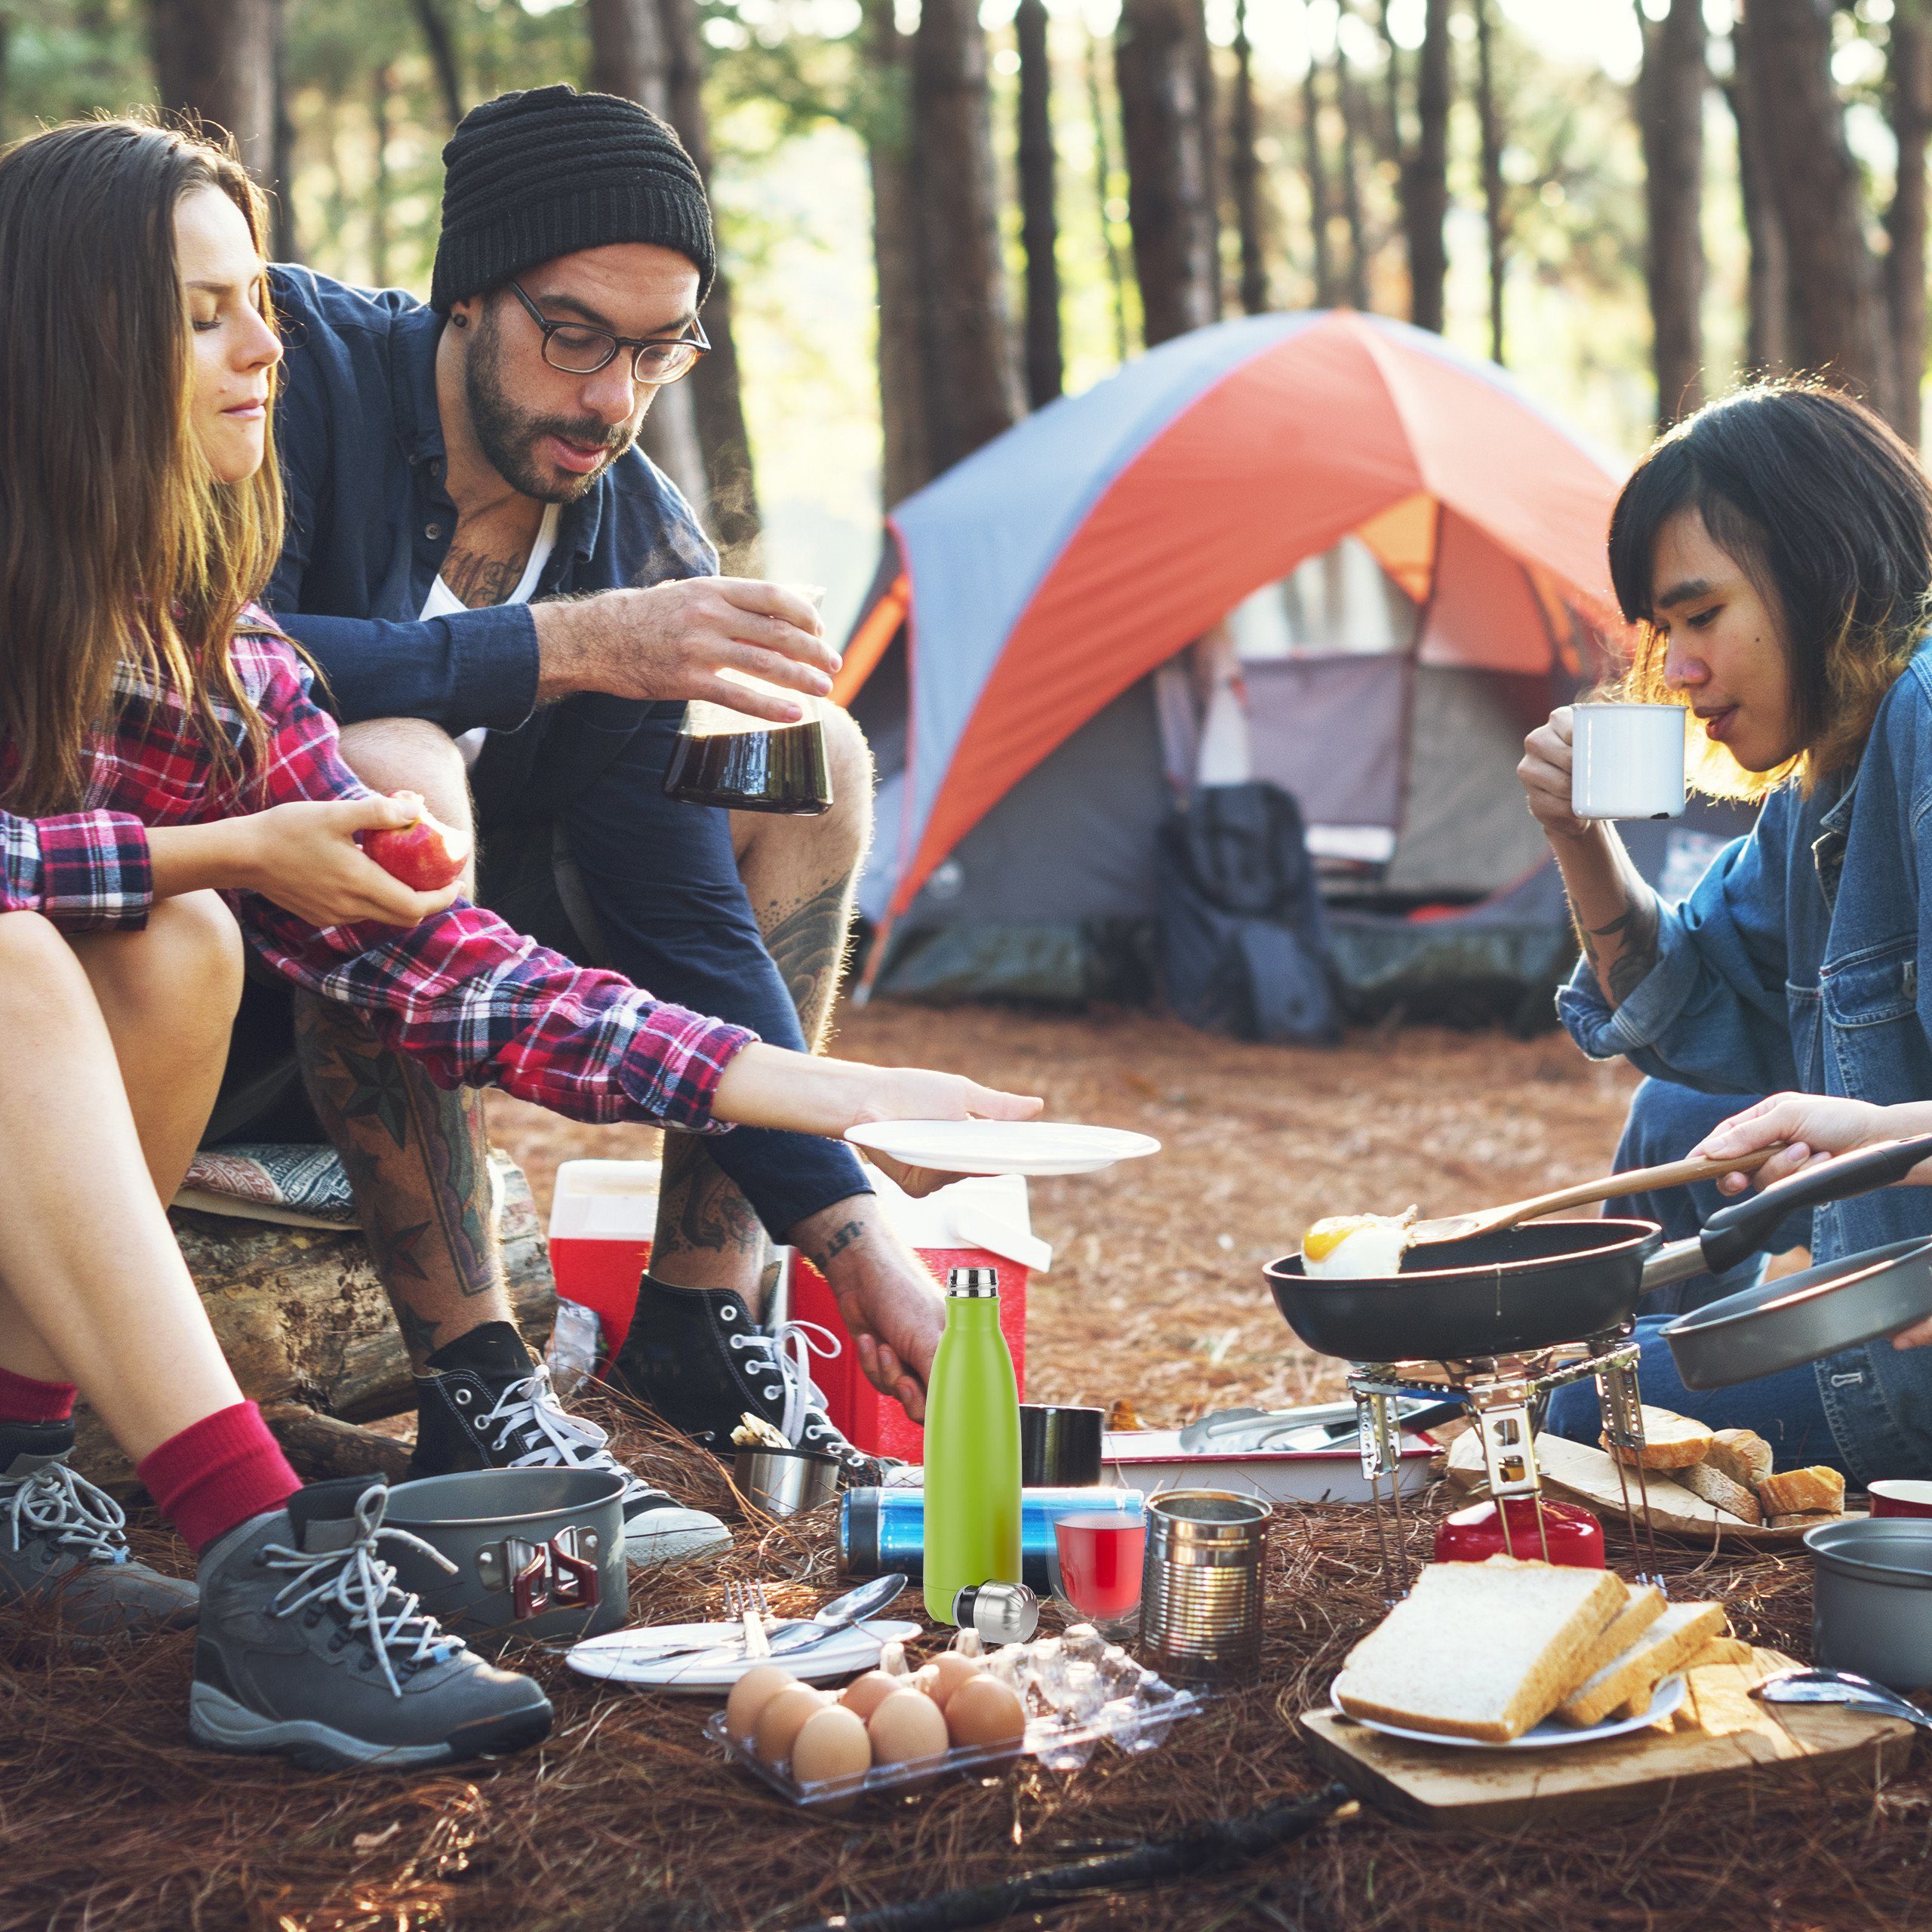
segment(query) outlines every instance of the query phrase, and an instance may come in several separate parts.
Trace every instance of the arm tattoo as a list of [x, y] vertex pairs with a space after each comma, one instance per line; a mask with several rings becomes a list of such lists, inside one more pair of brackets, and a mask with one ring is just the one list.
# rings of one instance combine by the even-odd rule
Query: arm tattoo
[[863, 1222], [854, 1219], [841, 1224], [817, 1251], [808, 1251], [808, 1257], [822, 1275], [827, 1272], [829, 1264], [838, 1256], [864, 1239], [867, 1231]]
[[[1655, 968], [1660, 955], [1660, 912], [1655, 894], [1646, 890], [1632, 900], [1623, 914], [1600, 928], [1581, 928], [1582, 943], [1593, 968], [1598, 969], [1613, 1005], [1620, 1005]], [[1592, 941], [1612, 940], [1619, 949], [1605, 970], [1601, 968], [1601, 948]]]

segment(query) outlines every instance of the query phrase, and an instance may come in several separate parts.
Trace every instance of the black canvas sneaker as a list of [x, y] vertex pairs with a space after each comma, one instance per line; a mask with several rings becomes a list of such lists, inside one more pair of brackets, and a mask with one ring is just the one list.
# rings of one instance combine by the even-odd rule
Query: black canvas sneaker
[[737, 1292], [675, 1287], [660, 1282], [646, 1273], [630, 1329], [608, 1374], [611, 1383], [728, 1460], [734, 1453], [731, 1432], [749, 1413], [769, 1423], [795, 1447], [832, 1455], [855, 1483], [876, 1481], [881, 1461], [852, 1444], [831, 1420], [806, 1366], [814, 1332], [836, 1348], [830, 1334], [814, 1324], [786, 1323], [775, 1337], [759, 1327]]
[[548, 1734], [552, 1707], [534, 1680], [486, 1663], [399, 1589], [380, 1546], [399, 1540], [426, 1551], [446, 1571], [454, 1567], [410, 1533], [383, 1526], [387, 1489], [359, 1476], [311, 1486], [227, 1534], [203, 1555], [200, 1571], [202, 1607], [189, 1725], [198, 1742], [225, 1751], [286, 1755], [307, 1769], [398, 1768], [438, 1764], [523, 1748]]
[[167, 1577], [131, 1558], [125, 1534], [125, 1515], [112, 1498], [68, 1466], [75, 1433], [72, 1423], [0, 1423], [0, 1604], [53, 1602], [69, 1628], [92, 1634], [192, 1628], [196, 1621], [199, 1594], [192, 1581]]
[[495, 1321], [474, 1329], [429, 1358], [429, 1374], [416, 1379], [420, 1420], [416, 1448], [407, 1474], [410, 1479], [485, 1467], [573, 1467], [612, 1472], [623, 1478], [626, 1558], [634, 1568], [684, 1561], [730, 1546], [731, 1533], [715, 1516], [681, 1504], [629, 1469], [608, 1450], [607, 1432], [562, 1408], [547, 1374], [509, 1324]]

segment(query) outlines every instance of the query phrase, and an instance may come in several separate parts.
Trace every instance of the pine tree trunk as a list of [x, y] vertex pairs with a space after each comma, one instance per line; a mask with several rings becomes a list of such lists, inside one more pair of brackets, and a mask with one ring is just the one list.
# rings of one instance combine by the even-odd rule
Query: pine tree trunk
[[[707, 485], [709, 521], [728, 574], [757, 577], [761, 571], [761, 525], [734, 331], [732, 283], [723, 264], [721, 242], [720, 264], [703, 311], [704, 330], [713, 346], [680, 385], [688, 389], [696, 438], [701, 453]], [[706, 62], [697, 0], [660, 0], [660, 17], [666, 59], [667, 115], [709, 190], [714, 167], [703, 91]]]
[[0, 8], [0, 143], [11, 139], [11, 63], [14, 21], [11, 12]]
[[1020, 0], [1015, 20], [1020, 65], [1017, 117], [1017, 160], [1026, 269], [1025, 352], [1026, 388], [1030, 407], [1038, 408], [1061, 395], [1063, 380], [1060, 321], [1060, 288], [1057, 258], [1057, 219], [1048, 17], [1043, 0]]
[[1896, 398], [1876, 262], [1866, 242], [1860, 173], [1847, 141], [1843, 111], [1830, 71], [1832, 10], [1829, 0], [1750, 0], [1744, 42], [1755, 103], [1761, 107], [1768, 137], [1762, 144], [1771, 205], [1782, 227], [1789, 270], [1791, 353], [1798, 366], [1826, 372], [1890, 417]]
[[1221, 250], [1222, 212], [1226, 170], [1222, 149], [1218, 95], [1211, 42], [1208, 32], [1204, 0], [1189, 0], [1188, 14], [1195, 50], [1198, 116], [1196, 123], [1203, 192], [1200, 218], [1204, 232], [1201, 240], [1211, 265], [1210, 288], [1212, 318], [1220, 320], [1226, 312]]
[[1338, 45], [1334, 68], [1337, 90], [1343, 125], [1341, 164], [1341, 202], [1349, 242], [1347, 280], [1349, 302], [1359, 312], [1371, 309], [1368, 275], [1371, 253], [1361, 189], [1364, 165], [1364, 143], [1372, 146], [1374, 140], [1364, 125], [1364, 102], [1345, 52]]
[[1129, 181], [1129, 202], [1137, 275], [1142, 297], [1144, 340], [1151, 346], [1216, 319], [1219, 275], [1212, 243], [1215, 226], [1203, 161], [1204, 115], [1198, 48], [1198, 7], [1190, 0], [1124, 0], [1116, 33], [1116, 65]]
[[393, 193], [389, 159], [394, 81], [393, 66], [386, 63], [372, 75], [371, 111], [375, 155], [370, 208], [371, 272], [373, 285], [380, 288], [388, 285], [390, 211]]
[[[438, 0], [412, 0], [412, 5], [429, 56], [446, 119], [452, 131], [461, 119], [465, 111], [460, 70], [453, 34], [439, 8]], [[593, 13], [598, 0], [591, 0]]]
[[1477, 51], [1477, 101], [1487, 253], [1491, 360], [1501, 365], [1506, 361], [1505, 312], [1504, 303], [1509, 224], [1505, 186], [1502, 170], [1503, 131], [1494, 82], [1491, 0], [1473, 0]]
[[1314, 307], [1324, 309], [1334, 306], [1336, 297], [1330, 227], [1331, 205], [1327, 163], [1321, 131], [1321, 64], [1311, 54], [1303, 77], [1303, 149], [1309, 205]]
[[1240, 248], [1240, 300], [1244, 314], [1266, 312], [1269, 306], [1261, 214], [1261, 167], [1256, 149], [1257, 134], [1251, 45], [1247, 32], [1247, 0], [1237, 0], [1235, 42], [1235, 72], [1230, 118], [1230, 173]]
[[926, 423], [922, 346], [922, 300], [909, 151], [909, 45], [896, 25], [894, 0], [865, 0], [867, 112], [865, 124], [873, 205], [874, 253], [878, 300], [878, 359], [881, 424], [881, 497], [888, 510], [922, 486], [934, 474]]
[[1897, 143], [1897, 187], [1886, 217], [1890, 248], [1886, 260], [1886, 292], [1897, 387], [1894, 420], [1900, 434], [1916, 450], [1921, 435], [1921, 398], [1927, 347], [1926, 288], [1927, 161], [1928, 136], [1932, 136], [1932, 7], [1927, 0], [1897, 0], [1891, 24], [1887, 78], [1891, 120]]
[[245, 166], [263, 183], [274, 181], [275, 162], [275, 0], [149, 0], [148, 17], [151, 51], [161, 103], [168, 111], [192, 115], [232, 135]]
[[1670, 11], [1663, 22], [1652, 24], [1637, 10], [1645, 48], [1635, 88], [1637, 114], [1645, 161], [1647, 228], [1647, 269], [1653, 325], [1653, 364], [1657, 386], [1657, 421], [1662, 429], [1700, 406], [1703, 399], [1701, 311], [1705, 269], [1702, 233], [1703, 103], [1707, 75], [1703, 0], [1671, 0]]
[[929, 450], [936, 473], [942, 472], [1011, 426], [1023, 411], [1001, 258], [983, 34], [973, 0], [924, 0], [912, 49], [912, 169], [921, 271], [925, 299], [922, 346]]
[[1110, 118], [1105, 105], [1099, 38], [1090, 26], [1087, 31], [1084, 66], [1095, 157], [1095, 189], [1099, 222], [1106, 263], [1118, 361], [1125, 362], [1130, 348], [1127, 312], [1127, 275], [1111, 208], [1114, 168], [1109, 131]]
[[1745, 362], [1747, 377], [1772, 375], [1789, 368], [1789, 266], [1782, 226], [1770, 198], [1764, 120], [1752, 80], [1746, 45], [1749, 22], [1740, 17], [1733, 29], [1733, 77], [1724, 88], [1737, 133], [1740, 208], [1748, 243], [1747, 317]]
[[1451, 0], [1428, 0], [1424, 40], [1417, 71], [1417, 140], [1404, 197], [1411, 284], [1411, 320], [1417, 326], [1440, 333], [1444, 324], [1447, 265], [1445, 228], [1447, 213], [1447, 136], [1451, 99], [1449, 21]]
[[[670, 117], [670, 51], [658, 0], [587, 0], [592, 89], [630, 99], [668, 120]], [[703, 520], [710, 485], [699, 439], [691, 379], [660, 389], [651, 401], [638, 438], [640, 448], [678, 488]], [[421, 6], [432, 9], [433, 0], [418, 0]]]

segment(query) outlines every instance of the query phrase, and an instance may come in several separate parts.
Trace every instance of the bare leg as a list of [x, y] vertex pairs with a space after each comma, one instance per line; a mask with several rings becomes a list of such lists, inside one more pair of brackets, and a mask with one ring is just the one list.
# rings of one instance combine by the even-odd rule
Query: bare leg
[[[512, 1318], [492, 1215], [481, 1097], [474, 1092], [448, 1093], [435, 1087], [411, 1061], [385, 1048], [358, 1014], [342, 1005], [300, 995], [296, 1001], [297, 1051], [312, 1105], [345, 1164], [375, 1266], [392, 1302], [414, 1368], [420, 1373], [430, 1354], [478, 1325]], [[341, 735], [344, 759], [365, 783], [380, 791], [415, 790], [444, 823], [469, 832], [473, 817], [466, 769], [455, 743], [435, 725], [407, 718], [368, 721], [347, 728]], [[474, 892], [474, 856], [463, 888]]]
[[[134, 1460], [198, 1420], [242, 1400], [168, 1223], [155, 1180], [187, 1161], [180, 1144], [143, 1148], [136, 1109], [164, 1129], [182, 1124], [170, 1096], [144, 1092], [131, 1107], [109, 1021], [75, 949], [38, 915], [11, 912], [0, 921], [0, 1363], [35, 1379], [74, 1381]], [[240, 946], [232, 922], [183, 900], [163, 904], [141, 934], [101, 935], [86, 943], [91, 953], [122, 949], [103, 977], [137, 990], [144, 1011], [167, 1015], [165, 1039], [122, 1035], [156, 1078], [179, 1078], [211, 1059], [218, 1078], [240, 985]]]

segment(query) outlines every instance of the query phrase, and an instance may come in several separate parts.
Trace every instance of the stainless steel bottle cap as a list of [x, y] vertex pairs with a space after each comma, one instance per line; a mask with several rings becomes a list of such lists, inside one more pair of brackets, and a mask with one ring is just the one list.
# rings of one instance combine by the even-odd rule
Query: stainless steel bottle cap
[[961, 1298], [989, 1298], [998, 1295], [998, 1276], [997, 1269], [991, 1267], [961, 1266], [951, 1269], [948, 1274], [947, 1295]]
[[986, 1642], [1001, 1644], [1029, 1641], [1037, 1630], [1040, 1601], [1033, 1591], [1023, 1584], [995, 1582], [962, 1588], [957, 1594], [953, 1607], [953, 1622], [961, 1628], [973, 1628]]

